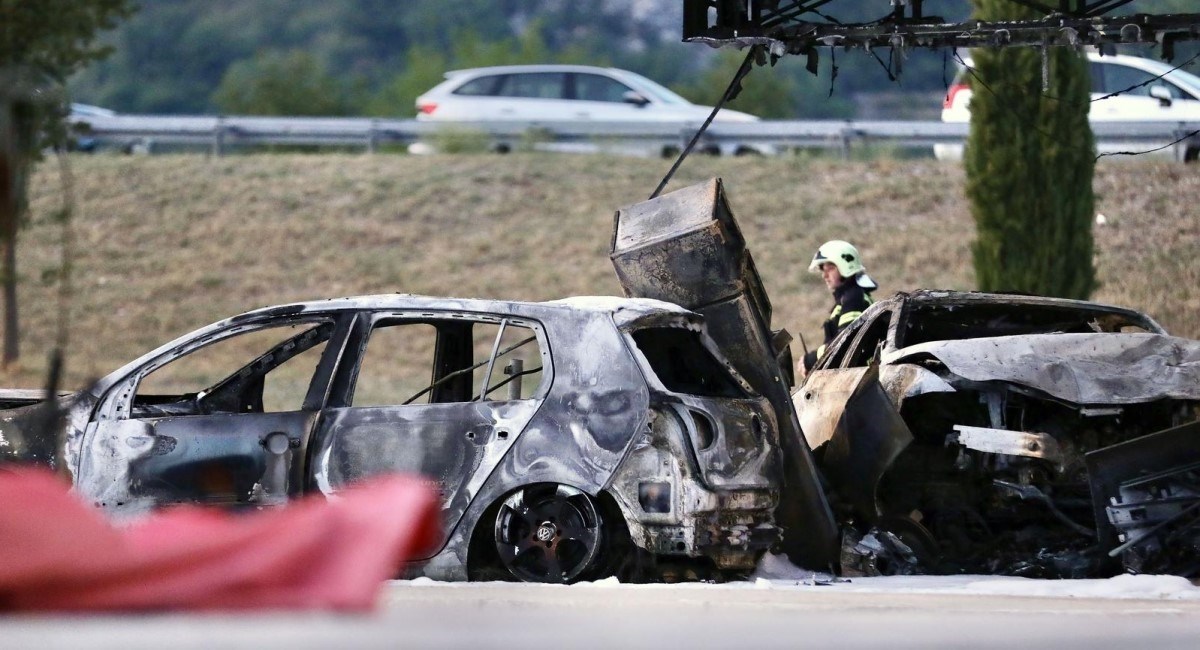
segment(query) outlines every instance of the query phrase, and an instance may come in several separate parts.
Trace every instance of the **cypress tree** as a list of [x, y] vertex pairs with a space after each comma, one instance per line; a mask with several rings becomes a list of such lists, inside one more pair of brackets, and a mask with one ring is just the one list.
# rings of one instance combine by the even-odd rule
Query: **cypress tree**
[[[1093, 176], [1095, 160], [1094, 139], [1087, 120], [1090, 96], [1090, 78], [1086, 56], [1070, 47], [1049, 47], [1048, 88], [1043, 88], [1043, 52], [1037, 48], [1013, 47], [973, 50], [974, 72], [967, 75], [972, 89], [970, 134], [965, 148], [966, 190], [978, 234], [972, 248], [977, 287], [984, 291], [1014, 291], [1041, 295], [1085, 299], [1096, 288], [1091, 223], [1094, 212]], [[977, 19], [996, 20], [1036, 17], [1032, 11], [1007, 0], [974, 0]]]

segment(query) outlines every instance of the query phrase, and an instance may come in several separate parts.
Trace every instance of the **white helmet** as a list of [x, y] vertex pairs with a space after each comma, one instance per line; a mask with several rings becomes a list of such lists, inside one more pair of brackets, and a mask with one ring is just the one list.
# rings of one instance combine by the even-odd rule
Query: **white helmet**
[[810, 263], [809, 270], [813, 272], [819, 273], [822, 264], [827, 262], [835, 265], [842, 277], [848, 279], [857, 276], [856, 280], [859, 286], [865, 289], [877, 289], [876, 283], [867, 275], [858, 250], [851, 243], [841, 240], [831, 240], [821, 245]]

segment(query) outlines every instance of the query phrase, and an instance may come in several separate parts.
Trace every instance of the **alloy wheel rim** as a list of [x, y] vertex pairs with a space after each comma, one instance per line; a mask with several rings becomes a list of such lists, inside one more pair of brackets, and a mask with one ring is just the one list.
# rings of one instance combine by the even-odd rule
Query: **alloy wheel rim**
[[497, 551], [504, 566], [515, 578], [530, 582], [568, 583], [580, 577], [593, 563], [601, 548], [602, 522], [592, 499], [580, 490], [562, 485], [528, 486], [510, 495], [502, 504], [496, 520], [495, 538]]

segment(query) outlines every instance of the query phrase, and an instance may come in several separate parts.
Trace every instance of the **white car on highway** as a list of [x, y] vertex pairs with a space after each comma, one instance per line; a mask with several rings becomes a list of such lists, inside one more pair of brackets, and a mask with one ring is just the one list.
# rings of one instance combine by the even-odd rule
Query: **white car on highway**
[[[417, 120], [456, 122], [634, 122], [679, 123], [681, 135], [688, 124], [697, 127], [710, 115], [713, 107], [694, 104], [667, 88], [636, 73], [620, 69], [578, 65], [545, 64], [487, 67], [447, 72], [444, 81], [416, 99]], [[699, 144], [699, 150], [715, 154], [773, 153], [772, 148], [766, 145], [731, 142], [709, 142]], [[668, 154], [679, 151], [680, 142], [644, 142], [619, 147], [624, 153]], [[713, 122], [757, 122], [759, 117], [723, 108]], [[594, 150], [599, 148], [595, 141], [566, 143], [576, 150]], [[503, 152], [512, 145], [497, 141], [492, 147]]]
[[[1088, 119], [1094, 124], [1104, 122], [1200, 122], [1200, 77], [1161, 61], [1125, 55], [1104, 55], [1089, 53], [1092, 104]], [[942, 121], [948, 123], [966, 123], [970, 121], [969, 104], [973, 93], [968, 83], [970, 71], [962, 67], [948, 91], [943, 104]], [[1196, 161], [1200, 156], [1200, 137], [1194, 137], [1159, 153], [1187, 161]], [[1161, 145], [1141, 143], [1134, 145], [1104, 138], [1096, 144], [1099, 151], [1146, 150]], [[960, 159], [962, 154], [962, 144], [943, 144], [935, 146], [935, 156], [940, 159]], [[1175, 139], [1171, 137], [1160, 144], [1165, 145]]]

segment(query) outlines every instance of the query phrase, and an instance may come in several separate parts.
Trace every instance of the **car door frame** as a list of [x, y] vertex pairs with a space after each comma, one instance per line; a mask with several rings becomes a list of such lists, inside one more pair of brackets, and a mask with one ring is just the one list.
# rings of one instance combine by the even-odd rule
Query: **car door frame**
[[[568, 73], [565, 89], [565, 93], [574, 106], [575, 119], [594, 121], [651, 121], [664, 119], [661, 112], [656, 110], [657, 100], [634, 88], [624, 81], [603, 73], [587, 71], [576, 71]], [[583, 99], [579, 97], [577, 83], [580, 76], [592, 76], [604, 78], [644, 97], [647, 101], [643, 106], [623, 101], [604, 101]]]
[[889, 320], [888, 329], [884, 338], [886, 351], [894, 340], [900, 309], [889, 306], [877, 310], [856, 321], [851, 328], [843, 332], [831, 342], [824, 358], [829, 360], [823, 367], [820, 362], [808, 374], [800, 389], [795, 394], [793, 400], [802, 429], [811, 448], [815, 449], [832, 439], [845, 412], [848, 403], [871, 363], [849, 367], [849, 358], [866, 334], [879, 319], [886, 316]]
[[[509, 313], [393, 308], [362, 311], [348, 338], [345, 355], [334, 376], [322, 416], [313, 431], [313, 442], [308, 449], [306, 490], [334, 494], [342, 485], [334, 470], [333, 446], [336, 438], [356, 426], [399, 426], [415, 436], [440, 434], [464, 452], [451, 485], [451, 467], [422, 467], [422, 472], [431, 487], [439, 490], [444, 522], [443, 537], [429, 551], [430, 557], [441, 550], [483, 485], [543, 406], [554, 382], [554, 369], [547, 328], [535, 318]], [[506, 322], [535, 331], [542, 364], [542, 379], [535, 394], [515, 400], [485, 400], [380, 406], [353, 406], [353, 398], [358, 374], [370, 344], [371, 334], [380, 323], [395, 320], [417, 323], [465, 321], [498, 324]], [[456, 411], [464, 414], [460, 422], [469, 424], [466, 428], [456, 427], [452, 418]], [[435, 345], [433, 364], [443, 348], [439, 340]], [[460, 435], [471, 442], [452, 439]], [[424, 413], [434, 417], [425, 419], [418, 417]]]
[[[307, 450], [329, 391], [336, 368], [357, 315], [351, 311], [293, 311], [284, 313], [273, 312], [232, 319], [226, 323], [202, 328], [160, 353], [145, 359], [114, 382], [99, 396], [83, 436], [76, 486], [81, 493], [99, 505], [140, 511], [160, 505], [157, 498], [136, 494], [131, 484], [133, 464], [158, 454], [169, 453], [174, 447], [173, 440], [155, 434], [155, 425], [146, 420], [169, 420], [196, 416], [132, 418], [134, 399], [141, 381], [152, 372], [209, 345], [245, 334], [277, 327], [307, 323], [330, 322], [333, 327], [309, 383], [300, 409], [282, 414], [270, 413], [223, 414], [241, 419], [259, 415], [266, 424], [298, 419], [279, 416], [302, 413], [308, 420], [307, 427], [294, 437], [290, 436], [286, 472], [289, 496], [299, 495], [303, 491]], [[242, 447], [249, 449], [261, 444], [263, 440], [255, 440]], [[267, 452], [264, 445], [261, 449], [265, 465]], [[274, 433], [267, 430], [262, 439]]]
[[836, 365], [813, 371], [793, 398], [803, 433], [812, 450], [823, 448], [816, 456], [823, 471], [840, 496], [866, 520], [871, 521], [882, 513], [877, 494], [880, 479], [895, 459], [913, 440], [912, 434], [879, 381], [880, 367], [877, 356], [872, 354], [865, 364], [851, 366], [851, 358], [880, 318], [888, 318], [888, 327], [882, 339], [881, 356], [894, 347], [896, 333], [904, 313], [903, 305], [888, 305], [865, 315], [855, 332], [846, 332], [839, 345], [828, 354], [841, 354]]
[[576, 119], [570, 115], [578, 102], [567, 97], [569, 72], [561, 70], [540, 70], [536, 71], [516, 71], [505, 73], [503, 81], [497, 82], [496, 91], [505, 90], [520, 77], [559, 75], [558, 96], [551, 98], [501, 94], [493, 96], [502, 116], [495, 119], [542, 122], [547, 121], [560, 121]]

